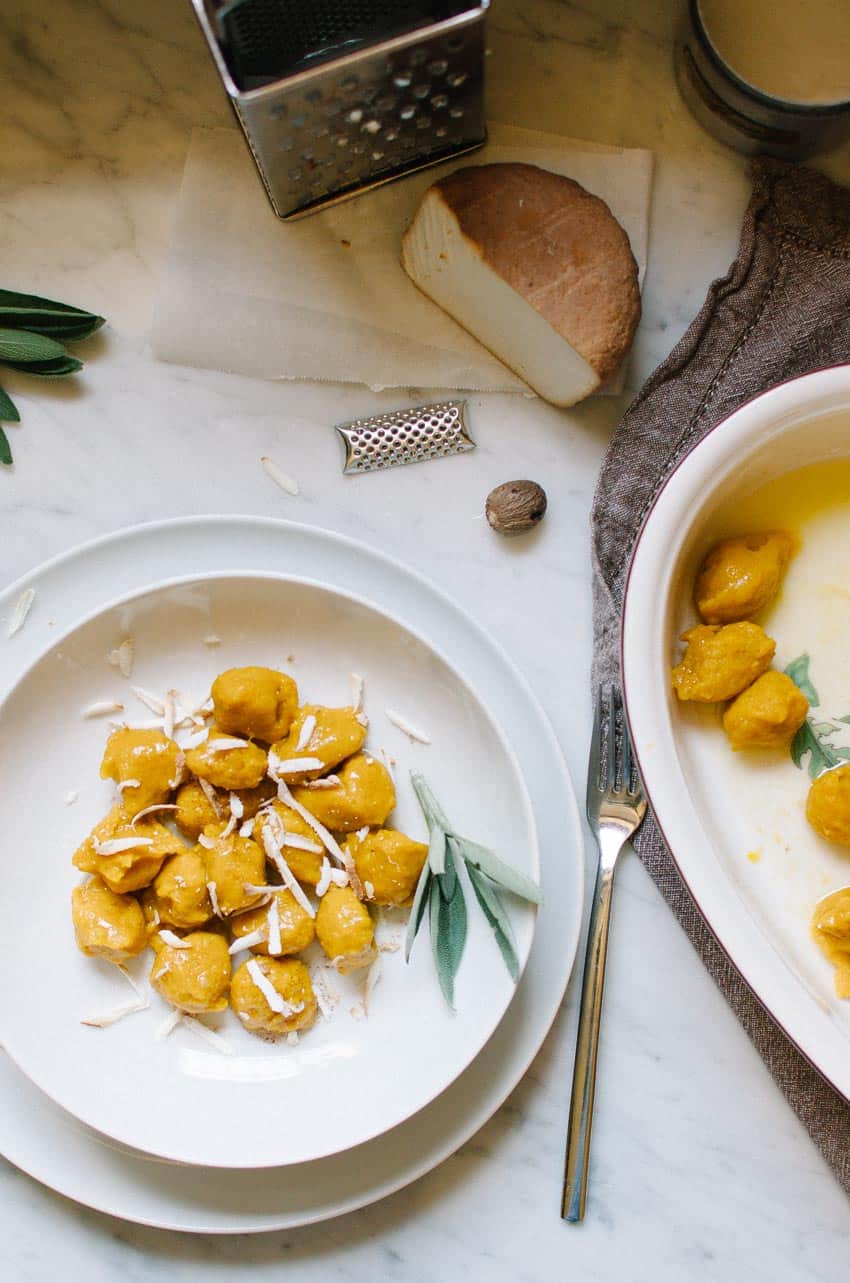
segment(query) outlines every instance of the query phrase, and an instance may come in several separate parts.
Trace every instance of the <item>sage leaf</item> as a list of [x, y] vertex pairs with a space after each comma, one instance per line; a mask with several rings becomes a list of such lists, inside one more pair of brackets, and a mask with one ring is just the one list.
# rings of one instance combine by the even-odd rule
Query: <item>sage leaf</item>
[[0, 387], [0, 420], [4, 421], [19, 422], [20, 418], [19, 412], [11, 399], [4, 390]]
[[425, 909], [428, 903], [428, 896], [432, 875], [427, 859], [426, 859], [419, 877], [408, 921], [405, 942], [405, 961], [408, 962], [414, 941], [419, 929]]
[[489, 849], [462, 837], [454, 835], [458, 844], [460, 853], [468, 865], [474, 866], [503, 888], [530, 902], [537, 904], [541, 903], [541, 889], [528, 877], [504, 862]]
[[87, 338], [104, 324], [104, 318], [88, 314], [78, 314], [69, 312], [7, 307], [0, 305], [0, 326], [21, 329], [50, 336], [67, 341], [75, 341]]
[[438, 879], [441, 893], [446, 900], [451, 900], [455, 894], [458, 878], [456, 864], [452, 849], [452, 840], [448, 839], [446, 845], [444, 861], [445, 866], [443, 875]]
[[0, 461], [3, 465], [10, 466], [13, 462], [13, 458], [9, 441], [7, 436], [1, 425], [0, 428]]
[[842, 760], [850, 760], [850, 747], [840, 747], [833, 750], [835, 755]]
[[811, 722], [807, 719], [796, 733], [790, 747], [790, 751], [793, 762], [798, 768], [802, 769], [804, 759], [808, 756], [808, 774], [813, 780], [825, 771], [837, 765], [841, 759], [837, 753], [815, 733]]
[[79, 360], [66, 354], [66, 355], [47, 360], [22, 362], [1, 357], [0, 358], [8, 366], [28, 374], [43, 377], [60, 377], [77, 372], [83, 367], [83, 363]]
[[519, 976], [519, 962], [516, 952], [515, 943], [509, 917], [495, 884], [474, 866], [468, 866], [470, 881], [479, 904], [494, 934], [497, 943], [512, 979], [516, 982]]
[[789, 663], [784, 671], [798, 687], [805, 696], [812, 707], [816, 707], [820, 704], [818, 693], [811, 680], [809, 675], [810, 657], [808, 653], [804, 653]]
[[411, 782], [429, 827], [437, 826], [450, 833], [451, 827], [445, 815], [433, 795], [423, 776], [418, 772], [410, 772]]
[[0, 289], [0, 308], [22, 309], [64, 313], [79, 317], [85, 317], [97, 319], [93, 314], [83, 309], [54, 300], [36, 295]]
[[827, 722], [812, 722], [812, 729], [819, 738], [825, 738], [835, 734], [838, 728], [831, 723]]
[[26, 330], [19, 330], [0, 326], [0, 360], [20, 363], [39, 362], [67, 357], [67, 353], [62, 343], [51, 337], [34, 333]]
[[430, 835], [428, 861], [432, 874], [439, 876], [445, 871], [446, 849], [446, 834], [443, 828], [435, 824], [430, 829]]
[[461, 882], [457, 880], [453, 897], [447, 901], [443, 896], [435, 878], [430, 889], [430, 925], [433, 955], [442, 992], [449, 1006], [454, 1010], [454, 983], [461, 961], [467, 936], [467, 910]]

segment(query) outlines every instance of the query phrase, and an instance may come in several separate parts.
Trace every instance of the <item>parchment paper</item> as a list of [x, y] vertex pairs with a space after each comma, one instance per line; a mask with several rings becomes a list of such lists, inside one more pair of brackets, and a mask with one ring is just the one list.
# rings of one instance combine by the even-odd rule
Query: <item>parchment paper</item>
[[[196, 130], [193, 134], [178, 204], [174, 237], [160, 286], [151, 338], [153, 354], [165, 361], [271, 379], [306, 379], [363, 383], [375, 388], [418, 385], [432, 388], [525, 391], [529, 388], [414, 286], [399, 265], [400, 240], [424, 191], [436, 178], [464, 164], [524, 160], [567, 175], [605, 199], [626, 230], [644, 278], [653, 157], [648, 151], [615, 149], [507, 126], [492, 125], [489, 144], [473, 156], [415, 175], [295, 223], [285, 223], [274, 216], [241, 133], [228, 129]], [[623, 371], [606, 391], [620, 391]]]

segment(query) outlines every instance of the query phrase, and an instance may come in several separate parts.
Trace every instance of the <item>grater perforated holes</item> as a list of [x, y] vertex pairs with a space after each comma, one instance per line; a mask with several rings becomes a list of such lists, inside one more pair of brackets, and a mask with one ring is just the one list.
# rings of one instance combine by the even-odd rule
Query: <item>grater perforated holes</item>
[[453, 401], [374, 416], [338, 426], [337, 430], [345, 442], [346, 454], [344, 473], [359, 473], [469, 451], [475, 447], [466, 430], [464, 422], [464, 401]]
[[410, 74], [406, 72], [397, 74], [393, 78], [393, 83], [397, 89], [402, 89], [409, 88], [412, 82], [412, 78]]
[[421, 101], [426, 98], [430, 92], [430, 85], [426, 83], [413, 86], [412, 93], [414, 98]]
[[428, 66], [428, 70], [431, 75], [435, 77], [440, 77], [444, 75], [448, 68], [448, 62], [444, 59], [432, 61]]
[[431, 98], [430, 103], [431, 107], [436, 110], [441, 110], [448, 106], [449, 100], [445, 94], [438, 94]]

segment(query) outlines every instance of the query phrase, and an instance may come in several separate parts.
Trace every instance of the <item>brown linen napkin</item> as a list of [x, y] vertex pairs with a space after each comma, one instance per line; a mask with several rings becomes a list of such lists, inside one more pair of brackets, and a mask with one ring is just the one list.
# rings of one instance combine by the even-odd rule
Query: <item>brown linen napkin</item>
[[[753, 165], [754, 189], [744, 221], [737, 257], [725, 277], [713, 283], [701, 310], [682, 339], [644, 385], [614, 435], [599, 478], [592, 511], [595, 633], [594, 682], [615, 679], [619, 668], [620, 613], [633, 541], [657, 492], [683, 454], [739, 406], [768, 388], [809, 371], [850, 361], [850, 193], [815, 171], [761, 158]], [[850, 1194], [850, 1107], [805, 1059], [768, 1014], [718, 944], [680, 878], [651, 815], [634, 843], [642, 860], [788, 1100], [846, 1191]]]

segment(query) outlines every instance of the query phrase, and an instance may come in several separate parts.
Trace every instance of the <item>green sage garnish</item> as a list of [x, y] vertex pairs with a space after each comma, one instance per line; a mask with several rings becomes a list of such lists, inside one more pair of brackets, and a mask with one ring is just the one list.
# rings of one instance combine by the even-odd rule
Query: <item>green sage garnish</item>
[[[790, 753], [795, 766], [802, 770], [805, 760], [810, 778], [814, 780], [825, 771], [833, 768], [850, 758], [850, 747], [836, 747], [827, 741], [840, 730], [839, 723], [850, 723], [850, 715], [828, 721], [815, 721], [809, 716], [794, 736], [790, 746]], [[807, 652], [787, 665], [784, 671], [805, 695], [811, 707], [816, 708], [820, 706], [819, 695], [810, 677], [810, 658]]]
[[519, 975], [519, 963], [509, 916], [502, 893], [507, 892], [536, 904], [540, 904], [540, 890], [533, 881], [504, 862], [490, 850], [454, 832], [422, 775], [412, 771], [411, 781], [429, 828], [429, 852], [418, 881], [407, 929], [404, 955], [408, 959], [427, 906], [434, 960], [441, 989], [450, 1007], [454, 1008], [454, 982], [461, 963], [467, 935], [467, 906], [461, 870], [463, 865], [479, 905], [493, 933], [510, 975], [515, 982]]
[[[60, 302], [18, 292], [0, 289], [0, 363], [29, 374], [41, 377], [62, 377], [76, 372], [82, 368], [82, 362], [68, 353], [64, 344], [88, 338], [104, 324], [104, 318]], [[0, 387], [0, 422], [20, 422], [20, 417], [11, 397]], [[8, 437], [0, 425], [0, 463], [11, 466], [13, 458]]]

